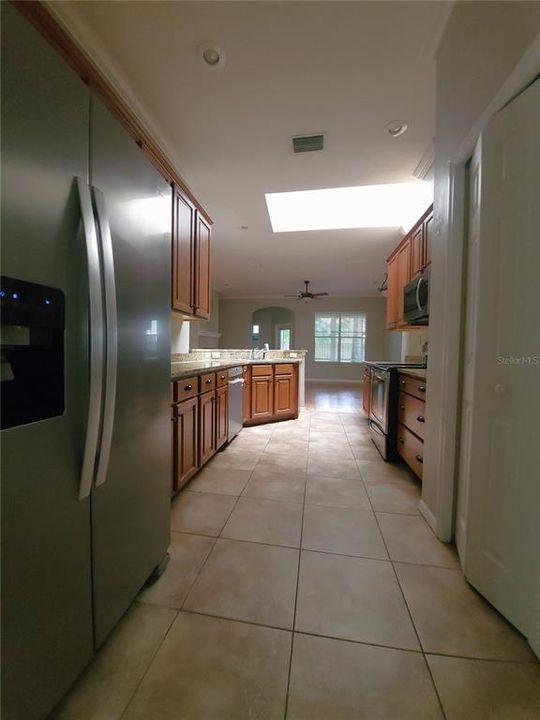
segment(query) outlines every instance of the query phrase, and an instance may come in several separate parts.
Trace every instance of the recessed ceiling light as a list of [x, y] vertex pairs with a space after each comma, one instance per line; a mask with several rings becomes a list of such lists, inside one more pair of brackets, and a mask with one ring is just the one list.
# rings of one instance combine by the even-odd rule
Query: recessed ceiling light
[[408, 128], [407, 123], [399, 121], [393, 121], [386, 126], [387, 132], [393, 137], [398, 137], [405, 133]]
[[415, 182], [326, 189], [275, 193], [266, 193], [265, 197], [273, 232], [390, 227], [409, 229], [417, 217], [423, 213], [432, 201], [433, 191], [431, 183], [416, 181]]
[[212, 67], [223, 67], [226, 60], [225, 55], [221, 49], [212, 43], [208, 43], [201, 45], [198, 49], [205, 64]]

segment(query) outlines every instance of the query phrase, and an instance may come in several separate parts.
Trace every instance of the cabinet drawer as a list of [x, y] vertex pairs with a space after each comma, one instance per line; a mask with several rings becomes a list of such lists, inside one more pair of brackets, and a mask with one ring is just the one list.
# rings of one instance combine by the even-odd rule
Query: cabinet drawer
[[221, 370], [216, 373], [216, 385], [217, 387], [221, 387], [227, 385], [228, 381], [228, 370]]
[[252, 365], [252, 377], [271, 376], [272, 374], [272, 365]]
[[294, 370], [293, 364], [276, 364], [274, 367], [275, 375], [291, 375]]
[[417, 476], [422, 478], [423, 468], [423, 459], [424, 443], [405, 427], [402, 423], [398, 424], [397, 441], [397, 451]]
[[198, 377], [191, 377], [180, 380], [174, 382], [174, 401], [177, 402], [188, 399], [197, 395], [198, 389]]
[[426, 394], [426, 380], [421, 378], [416, 378], [402, 374], [399, 374], [399, 390], [409, 394], [417, 398], [425, 400]]
[[212, 373], [207, 373], [200, 376], [200, 385], [199, 392], [204, 393], [216, 388], [216, 373]]
[[412, 431], [423, 440], [425, 432], [425, 401], [421, 400], [414, 396], [401, 392], [399, 393], [398, 418], [399, 422]]

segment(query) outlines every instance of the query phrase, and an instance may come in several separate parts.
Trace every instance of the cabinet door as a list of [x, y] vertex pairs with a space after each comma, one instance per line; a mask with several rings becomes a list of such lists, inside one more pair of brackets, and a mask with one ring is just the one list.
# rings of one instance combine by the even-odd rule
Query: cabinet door
[[274, 377], [274, 418], [279, 419], [287, 417], [293, 417], [297, 414], [296, 391], [296, 382], [294, 372], [287, 374], [279, 374]]
[[387, 302], [386, 325], [387, 329], [393, 329], [396, 327], [397, 319], [397, 294], [399, 278], [398, 277], [398, 267], [397, 256], [395, 256], [388, 262], [387, 269]]
[[215, 410], [216, 404], [215, 392], [212, 391], [199, 396], [199, 414], [200, 418], [199, 425], [199, 462], [200, 466], [204, 465], [216, 452], [216, 414]]
[[423, 255], [423, 264], [425, 268], [431, 264], [432, 250], [432, 240], [431, 236], [433, 229], [433, 213], [426, 220], [424, 226], [424, 232]]
[[397, 254], [397, 276], [396, 299], [396, 311], [397, 327], [408, 325], [403, 319], [403, 293], [405, 285], [409, 282], [410, 278], [411, 241], [409, 240], [402, 245]]
[[421, 274], [424, 263], [424, 224], [421, 224], [413, 233], [410, 240], [411, 246], [411, 262], [410, 279], [413, 279]]
[[173, 221], [172, 244], [172, 309], [187, 314], [193, 314], [194, 294], [193, 271], [195, 257], [195, 222], [196, 212], [193, 206], [175, 186], [173, 190]]
[[251, 416], [252, 420], [270, 420], [273, 415], [273, 376], [253, 376], [251, 386]]
[[245, 422], [251, 420], [251, 368], [248, 366], [244, 366], [243, 371], [244, 386], [243, 387], [243, 421]]
[[228, 389], [227, 385], [219, 387], [216, 391], [216, 449], [218, 449], [226, 443], [228, 434]]
[[364, 372], [363, 381], [363, 409], [365, 413], [369, 415], [370, 409], [370, 381], [371, 377], [370, 370], [366, 368]]
[[199, 213], [197, 214], [196, 227], [195, 277], [195, 294], [194, 311], [196, 316], [203, 319], [209, 319], [210, 313], [210, 227]]
[[176, 404], [175, 409], [174, 438], [174, 461], [173, 492], [178, 491], [195, 473], [199, 467], [198, 460], [198, 401], [197, 396]]

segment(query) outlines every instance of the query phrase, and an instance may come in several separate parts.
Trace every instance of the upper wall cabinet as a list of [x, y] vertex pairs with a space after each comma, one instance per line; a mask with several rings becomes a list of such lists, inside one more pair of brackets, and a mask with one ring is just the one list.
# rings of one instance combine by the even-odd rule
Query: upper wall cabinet
[[397, 329], [402, 330], [414, 327], [407, 324], [403, 319], [403, 291], [408, 282], [419, 276], [431, 262], [431, 236], [433, 225], [433, 205], [424, 214], [403, 239], [387, 260], [387, 309], [386, 328], [390, 330]]
[[186, 316], [207, 320], [210, 316], [210, 251], [211, 229], [209, 224], [177, 185], [173, 185], [172, 267], [172, 309]]

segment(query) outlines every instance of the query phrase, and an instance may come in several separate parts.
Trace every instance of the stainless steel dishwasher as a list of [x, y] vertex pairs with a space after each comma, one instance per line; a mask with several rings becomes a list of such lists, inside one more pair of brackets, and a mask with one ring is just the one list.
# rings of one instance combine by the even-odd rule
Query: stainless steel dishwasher
[[239, 433], [242, 428], [243, 422], [243, 389], [244, 383], [242, 365], [228, 369], [228, 443]]

